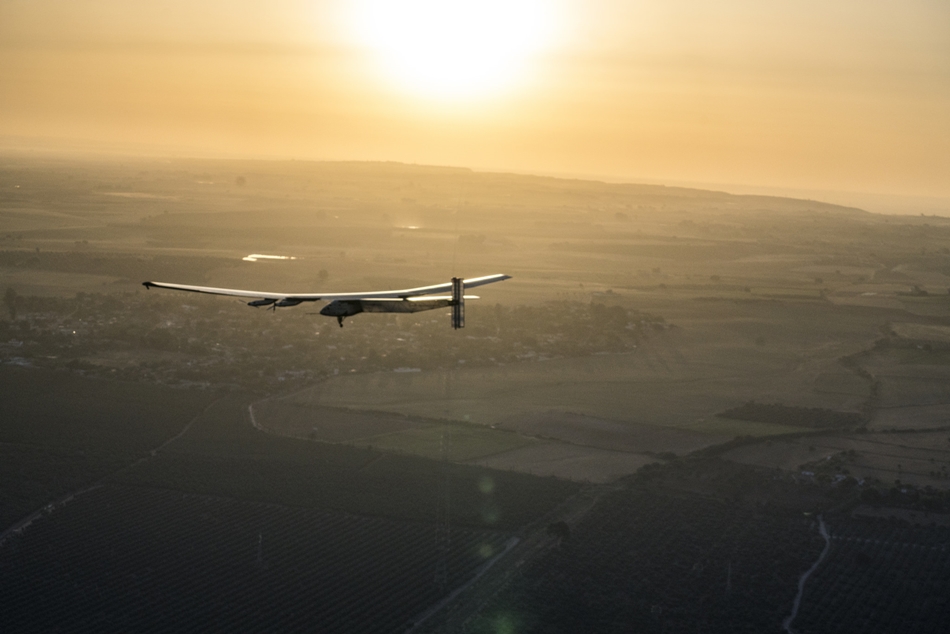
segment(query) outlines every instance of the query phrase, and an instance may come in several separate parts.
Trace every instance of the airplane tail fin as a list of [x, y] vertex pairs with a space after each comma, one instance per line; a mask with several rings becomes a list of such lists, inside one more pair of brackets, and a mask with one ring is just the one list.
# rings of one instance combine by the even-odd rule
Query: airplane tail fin
[[452, 325], [453, 329], [464, 328], [464, 302], [465, 298], [464, 291], [464, 281], [462, 278], [452, 277], [452, 298], [451, 302], [452, 310]]

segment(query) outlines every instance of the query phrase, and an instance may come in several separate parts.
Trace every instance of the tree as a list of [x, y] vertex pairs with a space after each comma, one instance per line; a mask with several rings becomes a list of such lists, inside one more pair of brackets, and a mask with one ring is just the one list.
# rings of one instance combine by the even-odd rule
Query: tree
[[17, 316], [17, 311], [18, 295], [13, 287], [8, 287], [4, 295], [3, 302], [8, 309], [11, 320], [15, 320]]

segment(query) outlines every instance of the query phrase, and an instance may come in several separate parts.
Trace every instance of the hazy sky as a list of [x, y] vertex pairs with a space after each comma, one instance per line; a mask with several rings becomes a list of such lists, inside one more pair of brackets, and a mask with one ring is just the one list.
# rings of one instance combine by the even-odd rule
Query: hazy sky
[[120, 144], [202, 155], [386, 160], [633, 179], [743, 183], [755, 185], [950, 196], [950, 3], [946, 0], [506, 0], [473, 1], [393, 0], [0, 0], [0, 136]]

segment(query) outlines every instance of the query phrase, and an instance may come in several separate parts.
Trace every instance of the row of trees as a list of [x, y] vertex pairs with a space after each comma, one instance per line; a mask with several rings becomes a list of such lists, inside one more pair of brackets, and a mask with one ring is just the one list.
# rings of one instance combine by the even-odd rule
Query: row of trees
[[514, 583], [485, 610], [471, 631], [490, 633], [503, 615], [514, 615], [519, 621], [517, 631], [534, 632], [563, 631], [618, 632], [774, 632], [790, 610], [798, 577], [821, 550], [822, 542], [811, 520], [798, 513], [763, 513], [755, 505], [720, 501], [697, 495], [663, 495], [640, 490], [625, 490], [606, 496], [557, 548], [527, 568]]
[[836, 516], [829, 521], [832, 544], [829, 555], [808, 582], [795, 628], [803, 634], [826, 632], [873, 634], [905, 631], [938, 633], [950, 630], [950, 531], [947, 527], [913, 527], [906, 523], [875, 520], [859, 520]]
[[[241, 501], [228, 498], [184, 495], [176, 491], [108, 486], [84, 494], [46, 518], [41, 518], [0, 551], [0, 631], [11, 632], [120, 630], [142, 632], [197, 631], [299, 631], [384, 633], [404, 631], [419, 614], [442, 597], [444, 590], [433, 580], [440, 554], [436, 547], [436, 526]], [[465, 582], [486, 559], [502, 549], [507, 536], [502, 533], [455, 528], [445, 562], [449, 589]]]

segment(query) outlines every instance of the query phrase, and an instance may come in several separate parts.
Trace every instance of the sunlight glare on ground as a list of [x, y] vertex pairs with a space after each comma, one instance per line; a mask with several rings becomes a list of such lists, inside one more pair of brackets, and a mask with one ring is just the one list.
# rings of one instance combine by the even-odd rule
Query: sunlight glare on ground
[[528, 69], [530, 58], [552, 43], [556, 19], [555, 3], [546, 3], [539, 0], [489, 0], [471, 1], [407, 0], [397, 3], [384, 0], [363, 0], [355, 4], [350, 19], [357, 43], [372, 51], [386, 79], [402, 89], [431, 98], [453, 100], [487, 96], [512, 86]]

